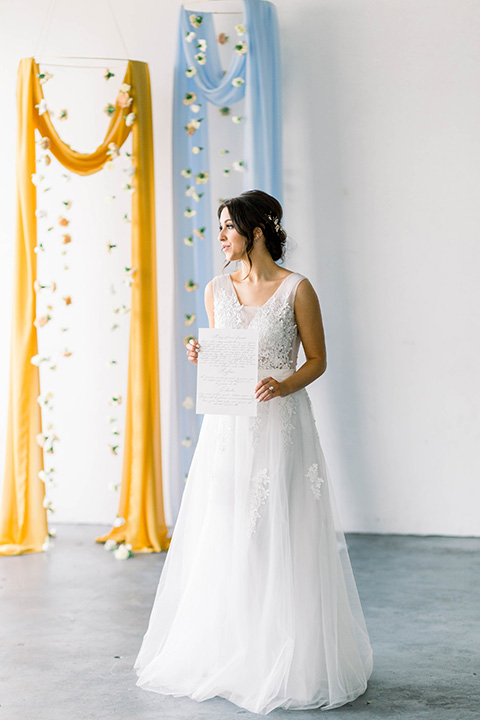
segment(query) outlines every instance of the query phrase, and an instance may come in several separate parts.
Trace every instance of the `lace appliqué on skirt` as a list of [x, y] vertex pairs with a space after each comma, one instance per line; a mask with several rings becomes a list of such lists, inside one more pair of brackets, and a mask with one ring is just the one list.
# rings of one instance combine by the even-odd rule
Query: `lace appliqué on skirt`
[[270, 480], [267, 469], [258, 470], [251, 479], [249, 509], [249, 514], [247, 532], [249, 539], [256, 533], [258, 520], [261, 518], [261, 508], [267, 500], [270, 492]]
[[293, 435], [295, 428], [294, 420], [297, 412], [297, 399], [294, 393], [290, 395], [279, 399], [281, 404], [282, 428], [282, 436], [285, 447], [292, 443]]
[[315, 498], [315, 499], [319, 500], [321, 496], [321, 492], [323, 483], [325, 482], [324, 478], [320, 477], [318, 471], [318, 463], [313, 463], [308, 469], [305, 478], [309, 481], [311, 490]]

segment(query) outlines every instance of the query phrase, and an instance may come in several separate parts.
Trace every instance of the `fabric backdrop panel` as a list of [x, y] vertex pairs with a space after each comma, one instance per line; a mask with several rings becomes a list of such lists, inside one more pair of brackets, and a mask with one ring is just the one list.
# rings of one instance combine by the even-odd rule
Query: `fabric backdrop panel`
[[41, 551], [48, 532], [46, 514], [43, 504], [44, 487], [37, 475], [43, 467], [43, 452], [36, 442], [36, 435], [41, 432], [41, 415], [37, 400], [39, 392], [39, 369], [29, 361], [37, 352], [37, 332], [34, 323], [36, 308], [34, 286], [36, 275], [36, 191], [30, 178], [35, 171], [35, 128], [50, 139], [50, 150], [66, 168], [83, 176], [100, 171], [108, 159], [107, 150], [111, 142], [121, 146], [132, 131], [135, 175], [132, 181], [136, 191], [132, 194], [132, 262], [137, 269], [132, 291], [125, 443], [121, 490], [118, 516], [126, 520], [98, 542], [113, 536], [118, 542], [128, 541], [134, 551], [145, 552], [166, 550], [170, 543], [164, 518], [161, 465], [158, 354], [153, 154], [150, 84], [148, 65], [129, 60], [124, 81], [132, 86], [133, 103], [129, 111], [136, 114], [132, 127], [126, 125], [123, 109], [116, 107], [102, 144], [91, 154], [78, 153], [62, 142], [51, 121], [48, 111], [40, 116], [35, 107], [43, 97], [38, 66], [32, 57], [20, 62], [17, 87], [18, 123], [17, 152], [17, 218], [10, 376], [10, 386], [5, 473], [0, 521], [0, 554], [15, 554]]
[[[175, 252], [176, 316], [175, 366], [176, 378], [175, 410], [171, 415], [177, 419], [177, 430], [172, 435], [174, 457], [171, 466], [180, 470], [170, 480], [172, 520], [176, 520], [184, 487], [201, 423], [201, 417], [195, 414], [196, 368], [186, 360], [185, 343], [190, 335], [197, 336], [199, 327], [208, 326], [204, 305], [204, 288], [213, 275], [212, 242], [218, 229], [211, 226], [211, 199], [208, 182], [197, 182], [198, 174], [210, 175], [209, 137], [207, 104], [225, 108], [245, 97], [246, 109], [243, 157], [245, 161], [244, 189], [262, 189], [282, 201], [282, 168], [280, 46], [277, 13], [273, 4], [264, 0], [244, 0], [245, 36], [240, 37], [247, 43], [247, 52], [243, 54], [233, 53], [230, 64], [224, 74], [220, 60], [212, 13], [201, 13], [201, 27], [194, 27], [190, 21], [191, 11], [180, 8], [175, 75], [173, 119], [173, 185]], [[206, 41], [205, 62], [200, 64], [196, 58], [199, 40]], [[189, 193], [193, 190], [201, 197], [197, 203]], [[193, 41], [189, 37], [190, 32], [196, 32]], [[238, 77], [244, 83], [232, 84]], [[196, 100], [189, 101], [193, 94]]]

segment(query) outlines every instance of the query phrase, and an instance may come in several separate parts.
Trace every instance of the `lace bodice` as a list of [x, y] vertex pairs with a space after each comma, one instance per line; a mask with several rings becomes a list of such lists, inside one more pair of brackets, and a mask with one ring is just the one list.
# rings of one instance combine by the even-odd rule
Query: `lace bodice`
[[259, 368], [295, 370], [300, 340], [295, 320], [294, 307], [296, 288], [304, 276], [297, 273], [290, 273], [264, 305], [256, 307], [241, 305], [229, 274], [216, 276], [213, 281], [215, 328], [253, 328], [259, 331]]

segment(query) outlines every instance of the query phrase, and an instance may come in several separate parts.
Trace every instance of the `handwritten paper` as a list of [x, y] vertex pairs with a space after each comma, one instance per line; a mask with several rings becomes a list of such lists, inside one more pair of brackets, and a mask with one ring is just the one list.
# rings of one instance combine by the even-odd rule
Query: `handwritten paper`
[[258, 380], [258, 331], [251, 329], [216, 329], [200, 328], [198, 340], [200, 345], [198, 357], [196, 412], [200, 414], [218, 414], [252, 416], [257, 416], [257, 402], [253, 393]]

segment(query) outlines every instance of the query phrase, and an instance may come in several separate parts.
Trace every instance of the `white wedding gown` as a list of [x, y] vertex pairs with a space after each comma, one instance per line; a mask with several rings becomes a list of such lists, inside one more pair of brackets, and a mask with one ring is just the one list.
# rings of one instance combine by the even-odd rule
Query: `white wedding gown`
[[[258, 404], [258, 417], [205, 415], [179, 512], [148, 626], [135, 666], [140, 687], [163, 694], [191, 697], [199, 702], [218, 695], [254, 713], [266, 714], [278, 707], [290, 709], [335, 708], [363, 694], [372, 670], [371, 648], [343, 534], [335, 525], [331, 489], [307, 391], [303, 389], [288, 396]], [[299, 341], [293, 308], [296, 289], [303, 276], [292, 272], [262, 307], [241, 306], [228, 273], [213, 279], [215, 327], [259, 329], [259, 379], [270, 376], [280, 381], [295, 371]]]

